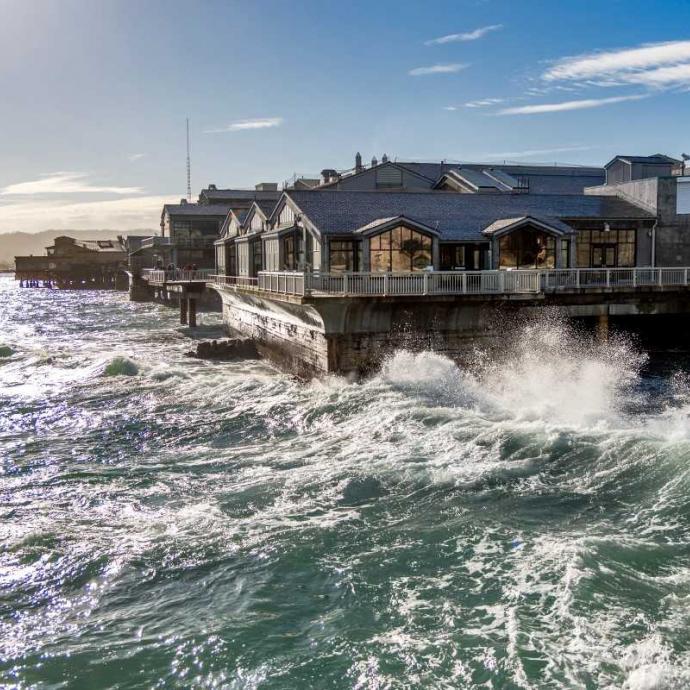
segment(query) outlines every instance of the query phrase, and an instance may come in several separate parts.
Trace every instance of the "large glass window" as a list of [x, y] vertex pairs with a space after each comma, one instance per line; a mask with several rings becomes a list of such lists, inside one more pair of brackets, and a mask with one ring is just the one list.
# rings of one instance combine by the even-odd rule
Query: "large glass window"
[[444, 271], [461, 269], [472, 270], [482, 270], [485, 264], [488, 246], [481, 244], [442, 244], [440, 247], [440, 269]]
[[578, 232], [576, 246], [577, 266], [582, 268], [631, 267], [635, 266], [636, 248], [636, 230], [614, 230], [582, 230]]
[[251, 242], [252, 268], [251, 276], [257, 276], [259, 271], [263, 270], [263, 259], [262, 242], [260, 238]]
[[355, 242], [350, 240], [330, 240], [329, 245], [329, 263], [330, 271], [338, 273], [356, 271], [357, 267], [355, 246]]
[[441, 245], [440, 252], [440, 258], [441, 270], [453, 270], [461, 268], [465, 268], [465, 245]]
[[296, 270], [297, 266], [297, 255], [296, 238], [294, 234], [291, 234], [283, 239], [284, 264], [286, 270]]
[[233, 241], [228, 247], [228, 251], [226, 271], [227, 275], [231, 275], [233, 276], [237, 275], [237, 252], [236, 245]]
[[500, 238], [499, 243], [499, 267], [504, 268], [555, 268], [555, 237], [539, 230], [527, 227], [512, 232]]
[[370, 240], [370, 266], [372, 272], [406, 272], [423, 270], [432, 264], [432, 242], [431, 237], [405, 227], [397, 227], [389, 231], [373, 236]]

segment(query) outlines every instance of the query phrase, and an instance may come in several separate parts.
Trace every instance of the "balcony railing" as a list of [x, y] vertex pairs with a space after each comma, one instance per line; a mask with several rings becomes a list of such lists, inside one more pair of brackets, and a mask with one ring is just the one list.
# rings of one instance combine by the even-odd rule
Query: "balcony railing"
[[674, 288], [689, 287], [690, 268], [618, 268], [605, 269], [510, 270], [400, 273], [344, 273], [260, 272], [257, 278], [226, 276], [213, 276], [212, 280], [217, 284], [232, 287], [252, 288], [268, 292], [289, 295], [318, 295], [389, 296], [529, 294], [630, 289]]
[[174, 269], [169, 270], [153, 269], [142, 269], [141, 273], [141, 277], [151, 283], [161, 284], [169, 282], [207, 282], [214, 273], [214, 269], [198, 269], [194, 270]]
[[216, 274], [212, 274], [209, 278], [209, 282], [219, 285], [229, 287], [229, 286], [252, 287], [257, 287], [258, 278], [242, 276], [229, 276]]

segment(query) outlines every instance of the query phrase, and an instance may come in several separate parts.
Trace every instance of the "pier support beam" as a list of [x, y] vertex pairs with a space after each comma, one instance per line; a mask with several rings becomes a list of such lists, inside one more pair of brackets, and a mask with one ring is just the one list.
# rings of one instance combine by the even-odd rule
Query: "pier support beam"
[[188, 323], [188, 301], [185, 295], [181, 296], [179, 301], [180, 309], [180, 324], [185, 325]]
[[195, 298], [188, 298], [188, 322], [189, 326], [193, 328], [197, 326], [196, 313], [196, 307], [197, 307]]
[[597, 316], [596, 329], [596, 340], [600, 343], [604, 343], [608, 341], [609, 335], [609, 313], [602, 313]]

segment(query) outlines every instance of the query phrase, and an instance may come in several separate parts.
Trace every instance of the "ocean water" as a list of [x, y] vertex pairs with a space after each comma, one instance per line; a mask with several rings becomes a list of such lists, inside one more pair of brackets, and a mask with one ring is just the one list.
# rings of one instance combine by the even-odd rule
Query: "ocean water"
[[[497, 359], [480, 354], [463, 370], [439, 354], [399, 351], [388, 359], [379, 374], [357, 384], [335, 377], [309, 383], [296, 381], [261, 362], [211, 363], [185, 357], [193, 342], [172, 311], [156, 305], [128, 303], [122, 293], [25, 290], [0, 277], [0, 686], [4, 688], [339, 688], [377, 690], [392, 688], [623, 688], [638, 690], [690, 687], [690, 365], [683, 354], [651, 355], [621, 337], [599, 347], [556, 321], [525, 327]], [[218, 316], [203, 315], [202, 337], [218, 333]]]

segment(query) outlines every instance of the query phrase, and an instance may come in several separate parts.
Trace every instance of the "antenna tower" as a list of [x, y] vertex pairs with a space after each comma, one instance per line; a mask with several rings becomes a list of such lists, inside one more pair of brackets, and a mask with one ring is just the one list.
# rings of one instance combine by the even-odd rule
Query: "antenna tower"
[[187, 155], [186, 162], [187, 184], [187, 200], [191, 203], [191, 172], [190, 149], [189, 120], [189, 118], [186, 118], [186, 137]]

